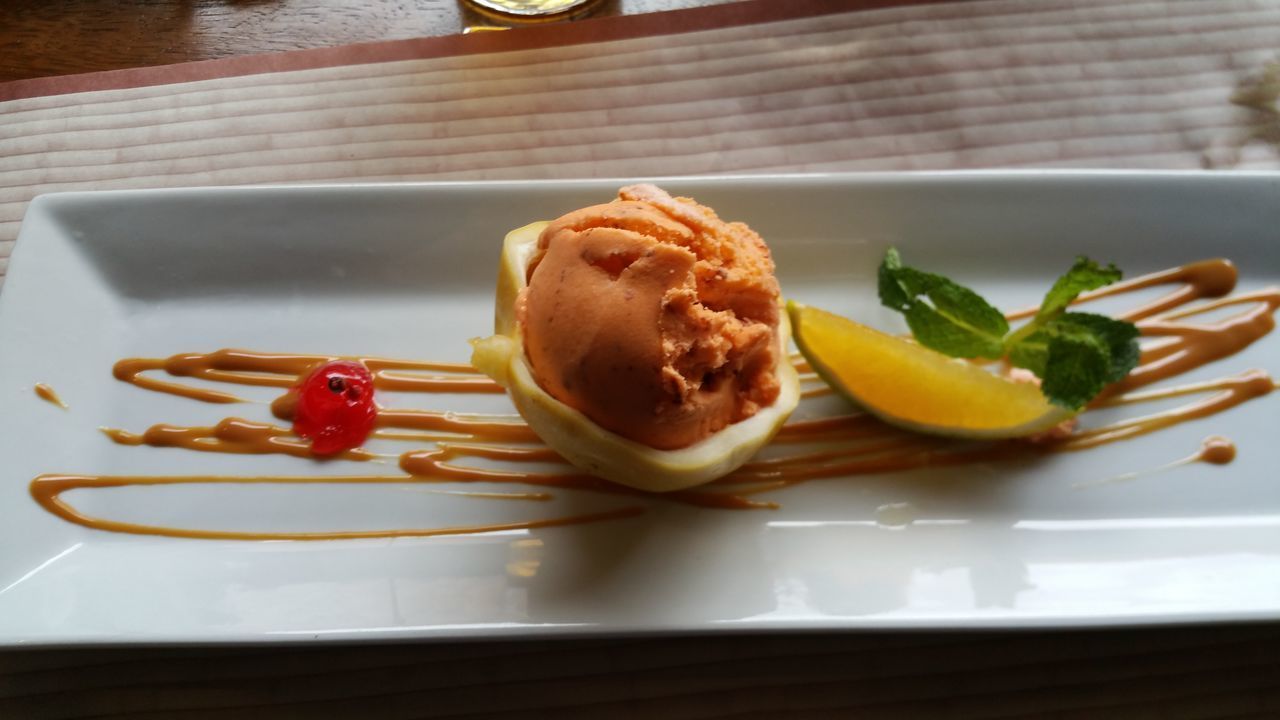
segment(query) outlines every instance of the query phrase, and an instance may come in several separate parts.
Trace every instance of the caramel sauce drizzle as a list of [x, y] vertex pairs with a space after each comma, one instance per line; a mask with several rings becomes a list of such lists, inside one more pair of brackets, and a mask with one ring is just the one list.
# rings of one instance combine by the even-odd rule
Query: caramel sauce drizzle
[[435, 494], [494, 500], [518, 500], [544, 502], [552, 500], [554, 496], [550, 493], [540, 492], [490, 492], [468, 491], [432, 490], [423, 490]]
[[69, 410], [69, 406], [60, 397], [52, 387], [44, 383], [36, 383], [34, 386], [34, 392], [39, 398], [64, 410]]
[[1203, 441], [1200, 451], [1193, 458], [1193, 462], [1203, 462], [1218, 465], [1224, 465], [1233, 462], [1237, 454], [1237, 449], [1235, 445], [1230, 439], [1219, 436], [1209, 436]]
[[[1179, 284], [1179, 288], [1163, 296], [1129, 311], [1116, 315], [1117, 318], [1133, 322], [1206, 297], [1222, 297], [1234, 290], [1238, 277], [1238, 270], [1229, 260], [1218, 258], [1194, 262], [1179, 267], [1144, 275], [1081, 294], [1073, 304], [1083, 304], [1094, 300], [1162, 285]], [[1039, 307], [1031, 307], [1007, 314], [1010, 321], [1029, 318], [1035, 315]]]
[[[1184, 422], [1217, 414], [1249, 400], [1269, 394], [1275, 387], [1270, 375], [1258, 370], [1251, 370], [1238, 375], [1199, 385], [1202, 389], [1216, 392], [1207, 398], [1163, 412], [1120, 421], [1104, 426], [1077, 432], [1052, 446], [1053, 450], [1064, 451], [1082, 450], [1151, 433]], [[1173, 388], [1164, 392], [1157, 391], [1144, 394], [1144, 400], [1153, 400], [1185, 394], [1186, 388]]]
[[[516, 415], [496, 415], [418, 410], [388, 409], [379, 407], [377, 414], [376, 428], [394, 428], [390, 431], [375, 431], [377, 436], [387, 439], [415, 440], [445, 438], [451, 439], [466, 438], [483, 438], [496, 441], [517, 442], [538, 442], [540, 438]], [[297, 396], [295, 392], [288, 392], [271, 403], [272, 414], [281, 420], [292, 421], [296, 410]], [[416, 433], [401, 433], [394, 430], [424, 431]], [[446, 433], [443, 437], [434, 433]]]
[[764, 503], [747, 499], [740, 493], [727, 493], [687, 490], [656, 495], [580, 473], [572, 472], [563, 473], [502, 470], [461, 465], [450, 462], [461, 458], [480, 458], [520, 463], [537, 462], [556, 462], [567, 467], [567, 463], [552, 450], [545, 447], [524, 448], [476, 445], [442, 444], [435, 449], [408, 452], [401, 456], [400, 468], [412, 476], [440, 481], [467, 482], [510, 482], [552, 488], [641, 497], [653, 497], [688, 505], [726, 509], [756, 509], [777, 507], [772, 503]]
[[1146, 476], [1199, 462], [1216, 465], [1225, 465], [1234, 461], [1237, 451], [1235, 444], [1227, 438], [1219, 436], [1209, 436], [1202, 441], [1200, 449], [1194, 454], [1154, 468], [1125, 473], [1112, 477], [1075, 483], [1072, 487], [1078, 489], [1131, 481]]
[[[1119, 316], [1137, 323], [1144, 340], [1139, 367], [1093, 402], [1091, 408], [1119, 406], [1187, 396], [1199, 398], [1165, 411], [1084, 429], [1057, 440], [971, 442], [924, 436], [896, 429], [863, 412], [787, 423], [774, 439], [775, 446], [818, 445], [750, 462], [732, 474], [698, 489], [653, 495], [576, 472], [516, 416], [379, 408], [376, 440], [434, 443], [434, 447], [400, 453], [398, 463], [405, 476], [310, 477], [306, 478], [40, 476], [30, 487], [40, 505], [69, 521], [102, 530], [219, 539], [326, 539], [423, 536], [537, 527], [629, 517], [644, 511], [642, 506], [554, 520], [477, 527], [323, 533], [249, 533], [176, 529], [128, 524], [82, 516], [58, 497], [66, 489], [188, 483], [475, 483], [511, 483], [541, 488], [646, 498], [719, 509], [769, 509], [779, 505], [751, 497], [813, 480], [1002, 460], [1084, 450], [1132, 438], [1218, 413], [1269, 393], [1278, 386], [1264, 371], [1252, 370], [1216, 380], [1153, 390], [1140, 389], [1238, 352], [1271, 332], [1280, 303], [1280, 288], [1229, 296], [1238, 273], [1227, 260], [1208, 260], [1132, 279], [1080, 296], [1078, 304], [1161, 285], [1177, 285], [1173, 290]], [[165, 359], [133, 358], [116, 363], [114, 377], [145, 389], [213, 403], [244, 401], [232, 394], [143, 375], [151, 371], [230, 384], [291, 388], [310, 367], [334, 357], [221, 350], [213, 353], [176, 355]], [[114, 442], [212, 452], [310, 456], [307, 444], [283, 426], [229, 417], [213, 427], [154, 426], [139, 434], [115, 429], [103, 429]], [[407, 392], [501, 392], [500, 388], [467, 365], [354, 357], [370, 368], [379, 389]], [[1226, 438], [1210, 438], [1195, 460], [1229, 463], [1236, 451]], [[283, 421], [292, 419], [297, 397], [288, 391], [272, 403], [272, 414]], [[548, 465], [543, 471], [477, 466], [467, 460]], [[1214, 322], [1194, 324], [1189, 318], [1238, 306], [1242, 310]], [[364, 462], [380, 456], [359, 448], [339, 457]], [[812, 368], [794, 354], [788, 360], [812, 382]], [[1012, 320], [1031, 316], [1034, 308], [1010, 314]], [[527, 494], [549, 500], [549, 492]]]
[[[121, 476], [43, 475], [31, 483], [31, 494], [43, 508], [66, 521], [94, 529], [133, 534], [193, 539], [232, 540], [309, 540], [376, 539], [471, 534], [517, 530], [525, 530], [620, 519], [640, 515], [645, 509], [639, 506], [628, 506], [602, 512], [539, 520], [481, 525], [416, 529], [316, 532], [278, 532], [226, 531], [179, 528], [123, 522], [85, 515], [64, 501], [60, 494], [74, 489], [189, 484], [220, 484], [229, 482], [229, 478], [218, 476], [183, 476], [155, 477]], [[413, 478], [389, 476], [305, 476], [301, 477], [272, 476], [268, 477], [236, 477], [233, 482], [243, 484], [385, 484], [411, 482]]]
[[[321, 363], [341, 359], [356, 360], [366, 365], [374, 376], [375, 388], [387, 391], [457, 393], [502, 393], [502, 388], [467, 364], [357, 357], [353, 356], [262, 353], [235, 349], [225, 349], [206, 354], [179, 354], [164, 358], [128, 358], [116, 363], [112, 371], [115, 378], [145, 389], [210, 403], [234, 403], [246, 401], [230, 393], [153, 378], [142, 374], [151, 371], [162, 371], [173, 377], [189, 377], [232, 384], [289, 388], [309, 369]], [[409, 371], [447, 374], [410, 375]]]
[[376, 427], [446, 432], [477, 439], [504, 442], [537, 442], [540, 438], [523, 422], [504, 421], [493, 416], [476, 414], [417, 410], [391, 410], [379, 409]]
[[[191, 427], [162, 424], [153, 425], [141, 434], [113, 428], [101, 428], [102, 433], [118, 444], [136, 446], [171, 447], [195, 451], [240, 454], [283, 454], [299, 457], [312, 457], [308, 442], [293, 434], [289, 428], [232, 417], [223, 420], [213, 427]], [[361, 448], [338, 453], [335, 458], [355, 460], [369, 460], [377, 456]]]

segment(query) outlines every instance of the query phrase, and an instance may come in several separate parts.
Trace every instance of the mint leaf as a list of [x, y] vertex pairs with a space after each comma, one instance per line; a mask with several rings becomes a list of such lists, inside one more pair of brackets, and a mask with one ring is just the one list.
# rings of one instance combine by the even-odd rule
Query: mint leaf
[[1140, 354], [1137, 339], [1140, 333], [1134, 324], [1091, 313], [1064, 313], [1051, 324], [1058, 327], [1069, 326], [1090, 332], [1095, 336], [1107, 347], [1109, 356], [1109, 367], [1105, 379], [1107, 384], [1123, 380], [1139, 362]]
[[[1139, 361], [1138, 330], [1133, 324], [1097, 314], [1083, 313], [1064, 313], [1009, 348], [1008, 359], [1015, 366], [1027, 369], [1045, 381], [1044, 393], [1051, 401], [1074, 409], [1088, 402], [1106, 385], [1123, 380]], [[1106, 367], [1095, 361], [1094, 348], [1105, 351]], [[1090, 346], [1088, 362], [1081, 362], [1082, 343]], [[1080, 405], [1070, 404], [1087, 395]], [[1071, 367], [1070, 373], [1062, 371], [1064, 365]]]
[[1042, 392], [1052, 403], [1077, 410], [1097, 395], [1107, 385], [1121, 380], [1139, 363], [1138, 330], [1133, 324], [1097, 314], [1065, 312], [1069, 305], [1082, 293], [1119, 281], [1123, 275], [1113, 264], [1104, 267], [1086, 257], [1078, 257], [1072, 267], [1057, 280], [1046, 295], [1035, 317], [1011, 334], [1004, 315], [971, 290], [944, 277], [904, 265], [896, 249], [889, 248], [878, 271], [879, 293], [882, 304], [903, 313], [916, 340], [925, 346], [951, 356], [967, 358], [1006, 358], [1015, 366], [1028, 369], [1041, 379]]
[[916, 340], [925, 346], [947, 355], [967, 358], [982, 357], [994, 359], [1003, 356], [1003, 345], [1000, 336], [991, 337], [975, 332], [970, 328], [956, 322], [923, 302], [912, 301], [904, 314], [907, 324]]
[[963, 357], [981, 357], [995, 359], [1004, 356], [1004, 338], [1009, 328], [1005, 316], [976, 293], [942, 276], [904, 266], [897, 251], [891, 248], [887, 253], [878, 271], [879, 293], [882, 304], [904, 313], [914, 336], [921, 344], [948, 355]]
[[1062, 311], [1083, 292], [1106, 286], [1120, 280], [1122, 276], [1121, 270], [1110, 264], [1104, 268], [1086, 257], [1079, 256], [1072, 267], [1056, 281], [1045, 297], [1034, 321], [1045, 320]]
[[1008, 359], [1012, 365], [1029, 370], [1038, 377], [1044, 378], [1049, 355], [1049, 346], [1051, 338], [1046, 332], [1037, 332], [1012, 345], [1008, 349]]
[[1066, 313], [1066, 308], [1083, 292], [1105, 286], [1120, 279], [1123, 274], [1112, 264], [1104, 268], [1086, 257], [1078, 257], [1071, 269], [1057, 280], [1046, 296], [1036, 317], [1005, 339], [1010, 363], [1030, 370], [1042, 379], [1042, 391], [1051, 402], [1072, 409], [1082, 407], [1108, 384], [1122, 380], [1138, 362], [1137, 328], [1133, 324], [1091, 313]]
[[1103, 340], [1087, 329], [1065, 323], [1046, 328], [1049, 341], [1041, 388], [1042, 392], [1051, 403], [1073, 410], [1081, 407], [1098, 394], [1106, 385], [1110, 367], [1110, 350]]
[[902, 268], [900, 256], [897, 250], [891, 247], [886, 252], [881, 264], [878, 269], [878, 292], [882, 305], [900, 311], [905, 311], [910, 305], [911, 298], [907, 291], [897, 279], [895, 273]]

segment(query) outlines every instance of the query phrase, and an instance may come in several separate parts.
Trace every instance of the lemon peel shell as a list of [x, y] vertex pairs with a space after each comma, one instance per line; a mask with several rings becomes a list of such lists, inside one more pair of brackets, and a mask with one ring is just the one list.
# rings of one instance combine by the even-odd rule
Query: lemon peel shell
[[775, 402], [747, 419], [734, 423], [690, 446], [674, 450], [658, 450], [603, 429], [584, 414], [554, 398], [538, 384], [527, 361], [514, 309], [516, 297], [526, 284], [528, 267], [545, 222], [536, 222], [509, 232], [505, 239], [499, 271], [495, 312], [495, 335], [473, 341], [472, 364], [505, 388], [520, 414], [545, 443], [576, 466], [593, 475], [637, 489], [654, 492], [669, 492], [700, 485], [734, 471], [770, 441], [800, 401], [799, 375], [786, 359], [791, 326], [786, 313], [781, 313], [776, 334], [779, 360], [775, 369], [781, 390]]

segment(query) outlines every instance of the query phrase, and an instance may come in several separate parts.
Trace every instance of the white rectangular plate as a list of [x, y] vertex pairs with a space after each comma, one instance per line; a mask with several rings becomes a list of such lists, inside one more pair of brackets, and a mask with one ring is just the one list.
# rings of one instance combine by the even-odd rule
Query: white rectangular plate
[[[272, 456], [236, 456], [114, 445], [96, 430], [102, 425], [140, 430], [153, 423], [208, 424], [231, 413], [267, 419], [266, 405], [214, 406], [140, 390], [110, 377], [116, 359], [238, 347], [269, 351], [357, 354], [464, 361], [469, 338], [490, 332], [493, 282], [501, 239], [508, 229], [612, 198], [621, 181], [172, 190], [51, 195], [31, 203], [0, 300], [0, 642], [38, 644], [507, 636], [760, 629], [1076, 626], [1280, 618], [1280, 448], [1277, 397], [1265, 397], [1215, 417], [1103, 448], [1022, 463], [988, 464], [816, 482], [779, 493], [779, 511], [713, 511], [657, 502], [639, 518], [590, 525], [439, 538], [318, 542], [199, 541], [105, 533], [66, 523], [35, 505], [27, 485], [38, 474], [352, 474], [370, 467]], [[1033, 304], [1077, 253], [1118, 263], [1130, 276], [1220, 255], [1239, 264], [1242, 292], [1280, 283], [1280, 176], [1276, 175], [981, 173], [688, 179], [660, 182], [758, 230], [772, 245], [785, 295], [896, 330], [901, 320], [876, 305], [874, 270], [886, 246], [897, 245], [911, 262], [957, 277], [1007, 309]], [[445, 525], [527, 519], [618, 506], [617, 498], [569, 494], [550, 503], [484, 501], [389, 487], [187, 487], [76, 491], [67, 498], [81, 508], [120, 519], [193, 527], [319, 530]], [[1194, 452], [1209, 434], [1229, 436], [1240, 448], [1236, 462], [1220, 467], [1198, 463], [1083, 489], [1078, 484], [1152, 469]], [[1216, 377], [1250, 368], [1280, 371], [1280, 337], [1272, 336], [1183, 380]], [[894, 502], [913, 505], [917, 519], [903, 528], [877, 523], [877, 508]], [[33, 395], [38, 382], [50, 384], [71, 406], [63, 412]], [[510, 410], [505, 397], [489, 396], [480, 407]]]

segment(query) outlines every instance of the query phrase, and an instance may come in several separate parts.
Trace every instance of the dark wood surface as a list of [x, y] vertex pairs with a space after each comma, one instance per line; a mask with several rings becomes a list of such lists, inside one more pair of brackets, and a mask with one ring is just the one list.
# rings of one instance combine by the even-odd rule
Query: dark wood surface
[[887, 718], [1019, 718], [1161, 720], [1280, 718], [1280, 627], [1236, 627], [1007, 634], [875, 634], [469, 643], [337, 647], [124, 649], [9, 652], [0, 655], [0, 718], [182, 718], [256, 720], [262, 718], [655, 718]]
[[[524, 718], [1041, 718], [1280, 718], [1280, 625], [1070, 632], [817, 634], [683, 638], [235, 648], [23, 649], [0, 651], [0, 718], [470, 718], [517, 716]], [[381, 40], [457, 33], [469, 23], [455, 0], [330, 0], [324, 4], [292, 0], [11, 0], [0, 4], [0, 81]], [[611, 0], [600, 12], [622, 14], [709, 4], [721, 0]]]

